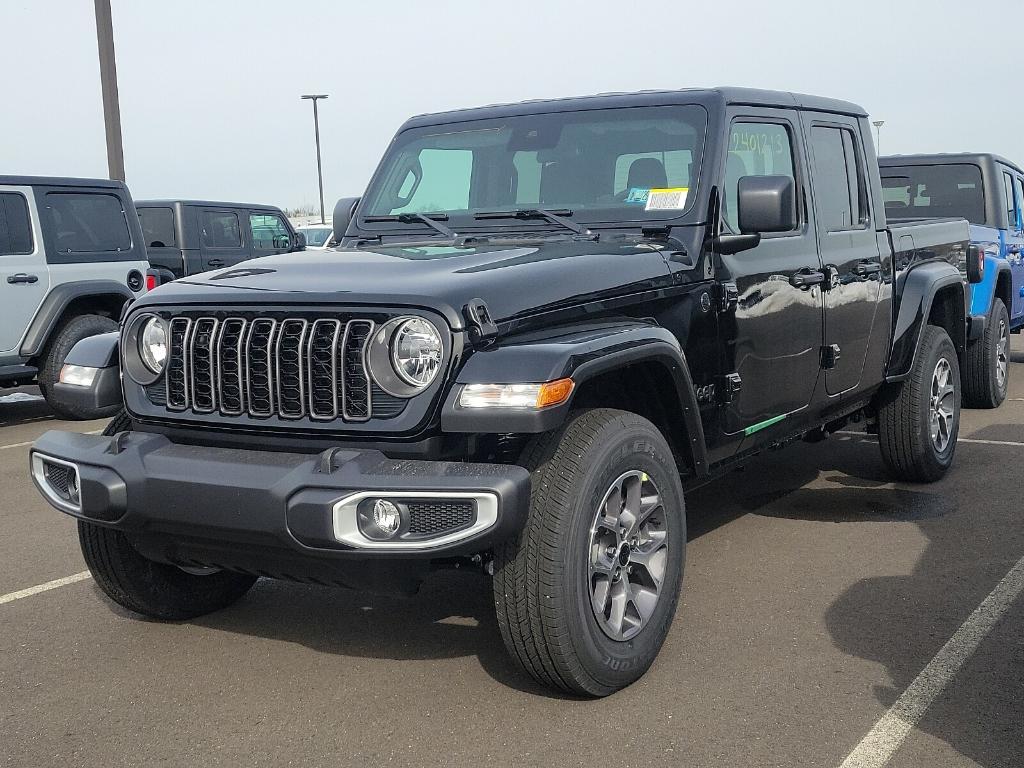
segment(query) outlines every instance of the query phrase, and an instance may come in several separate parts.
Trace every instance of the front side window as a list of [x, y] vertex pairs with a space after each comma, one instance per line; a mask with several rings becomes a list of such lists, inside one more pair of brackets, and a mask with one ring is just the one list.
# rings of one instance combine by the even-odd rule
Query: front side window
[[291, 234], [281, 218], [274, 214], [250, 213], [249, 220], [252, 236], [253, 247], [262, 250], [273, 250], [291, 247]]
[[814, 160], [814, 192], [819, 223], [827, 231], [841, 231], [863, 226], [866, 220], [865, 199], [853, 133], [849, 129], [821, 126], [814, 126], [811, 130], [811, 143]]
[[747, 176], [787, 176], [795, 181], [792, 143], [788, 129], [783, 123], [735, 122], [731, 127], [724, 182], [725, 194], [723, 216], [733, 232], [739, 232], [738, 215], [738, 185], [740, 178]]
[[880, 168], [886, 217], [891, 220], [930, 218], [965, 218], [973, 224], [986, 224], [983, 181], [980, 166], [963, 163], [952, 164], [888, 166]]
[[139, 208], [138, 213], [144, 237], [145, 243], [148, 248], [165, 247], [171, 247], [176, 245], [173, 210], [169, 208]]
[[237, 214], [232, 211], [204, 210], [201, 216], [202, 238], [202, 246], [208, 248], [236, 248], [241, 247], [241, 233]]
[[[411, 129], [400, 133], [385, 157], [359, 208], [361, 218], [389, 217], [409, 213], [446, 213], [453, 228], [487, 224], [474, 214], [528, 208], [569, 209], [577, 222], [592, 222], [678, 218], [691, 209], [703, 150], [707, 113], [701, 106], [688, 105], [627, 108], [514, 116]], [[491, 224], [516, 224], [496, 219]]]
[[103, 193], [75, 193], [51, 192], [46, 194], [46, 210], [56, 243], [56, 252], [61, 253], [81, 253], [111, 251], [126, 251], [131, 249], [131, 236], [120, 198], [114, 195]]
[[18, 193], [0, 193], [0, 255], [28, 254], [33, 252], [31, 224], [27, 202], [24, 196]]
[[1007, 220], [1009, 229], [1018, 229], [1018, 206], [1014, 192], [1013, 178], [1010, 173], [1003, 172], [1005, 202], [1007, 213]]

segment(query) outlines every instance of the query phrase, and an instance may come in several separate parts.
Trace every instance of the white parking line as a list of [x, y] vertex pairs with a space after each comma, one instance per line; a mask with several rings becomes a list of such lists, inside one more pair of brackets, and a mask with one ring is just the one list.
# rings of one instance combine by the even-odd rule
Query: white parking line
[[[992, 445], [1010, 447], [1024, 447], [1024, 442], [1006, 441], [958, 437], [957, 442], [959, 443]], [[877, 437], [866, 433], [840, 430], [834, 434], [852, 437], [859, 437], [864, 439], [864, 442], [877, 443]]]
[[[25, 441], [27, 442], [22, 442], [0, 446], [0, 450], [8, 449], [12, 448], [25, 447], [32, 445], [34, 441]], [[92, 435], [99, 434], [104, 430], [99, 429], [85, 432], [81, 434], [90, 434]]]
[[887, 764], [911, 730], [915, 727], [931, 704], [952, 680], [1012, 604], [1024, 591], [1024, 558], [1021, 558], [920, 673], [892, 706], [842, 763], [841, 768], [879, 768]]
[[21, 590], [3, 595], [0, 595], [0, 605], [35, 595], [47, 591], [82, 581], [91, 578], [90, 571], [84, 571], [73, 575]]

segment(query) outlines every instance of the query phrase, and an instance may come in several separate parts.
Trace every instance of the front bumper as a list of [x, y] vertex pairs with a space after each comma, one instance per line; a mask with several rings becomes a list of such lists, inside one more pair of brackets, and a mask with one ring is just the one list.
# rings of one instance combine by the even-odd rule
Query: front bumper
[[[330, 562], [373, 559], [419, 559], [443, 558], [480, 552], [515, 533], [525, 518], [529, 497], [529, 472], [518, 466], [456, 462], [393, 460], [378, 451], [335, 448], [316, 455], [188, 445], [173, 442], [163, 435], [131, 431], [110, 437], [49, 430], [34, 443], [29, 463], [36, 486], [53, 507], [81, 519], [124, 531], [147, 557], [180, 565], [220, 567], [257, 573], [313, 578]], [[369, 542], [354, 528], [355, 501], [376, 494], [386, 498], [427, 500], [472, 499], [475, 505], [473, 522], [447, 534], [398, 542]], [[74, 468], [73, 497], [60, 493], [69, 483], [61, 467]]]

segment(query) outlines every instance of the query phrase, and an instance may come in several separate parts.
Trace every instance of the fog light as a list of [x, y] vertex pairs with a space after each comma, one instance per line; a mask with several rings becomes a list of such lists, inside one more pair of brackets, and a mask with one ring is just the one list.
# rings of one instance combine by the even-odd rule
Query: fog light
[[403, 507], [391, 501], [384, 499], [366, 499], [360, 506], [358, 512], [358, 521], [361, 532], [368, 538], [375, 540], [389, 540], [397, 537], [402, 530], [407, 514]]

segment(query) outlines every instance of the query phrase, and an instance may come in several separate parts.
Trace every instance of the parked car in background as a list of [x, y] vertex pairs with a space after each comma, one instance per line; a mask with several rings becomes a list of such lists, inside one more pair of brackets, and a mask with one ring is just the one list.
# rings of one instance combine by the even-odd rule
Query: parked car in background
[[[1024, 220], [1024, 170], [999, 155], [984, 153], [902, 155], [882, 157], [880, 161], [886, 216], [891, 221], [909, 221], [930, 218], [963, 217], [971, 223], [971, 239], [984, 253], [981, 280], [970, 288], [971, 330], [967, 352], [964, 391], [965, 406], [995, 408], [1004, 401], [1008, 390], [1010, 332], [1019, 333], [1024, 324]], [[980, 265], [965, 262], [960, 265], [965, 278]]]
[[45, 398], [57, 413], [66, 418], [96, 418], [110, 413], [112, 409], [65, 402], [54, 391], [68, 353], [77, 342], [92, 335], [115, 331], [124, 305], [146, 291], [147, 260], [140, 227], [128, 189], [121, 181], [0, 175], [0, 388], [38, 382]]
[[98, 587], [124, 608], [156, 619], [181, 620], [220, 609], [240, 598], [260, 576], [408, 592], [438, 567], [478, 568], [491, 575], [498, 626], [511, 656], [543, 685], [575, 694], [605, 696], [639, 678], [655, 659], [677, 610], [687, 541], [684, 491], [714, 480], [763, 451], [800, 439], [818, 441], [852, 421], [866, 422], [894, 479], [936, 481], [953, 465], [960, 415], [960, 356], [966, 344], [966, 290], [956, 266], [971, 247], [966, 220], [887, 225], [869, 123], [864, 110], [850, 103], [787, 93], [725, 88], [537, 101], [415, 117], [401, 127], [361, 201], [338, 201], [334, 226], [344, 245], [324, 254], [259, 258], [248, 267], [171, 283], [132, 305], [118, 338], [73, 353], [78, 364], [110, 371], [102, 387], [78, 387], [81, 397], [126, 405], [103, 436], [50, 431], [34, 443], [30, 461], [36, 486], [52, 506], [77, 518], [83, 553]]
[[136, 202], [149, 261], [161, 274], [162, 282], [205, 271], [229, 266], [256, 257], [304, 250], [304, 238], [298, 235], [280, 208], [268, 205], [190, 200], [146, 200]]
[[333, 234], [333, 229], [331, 225], [310, 225], [297, 227], [297, 231], [305, 237], [307, 249], [326, 249], [332, 247], [336, 244]]

